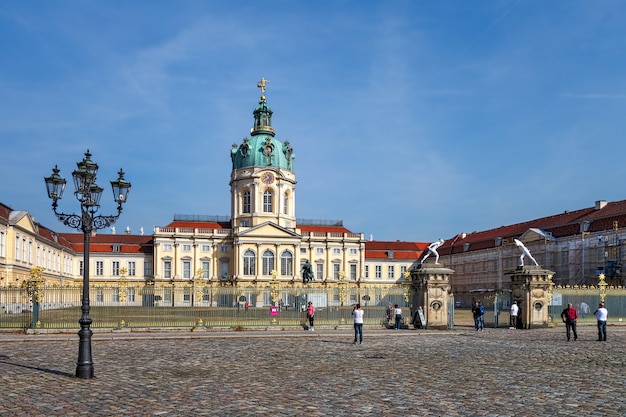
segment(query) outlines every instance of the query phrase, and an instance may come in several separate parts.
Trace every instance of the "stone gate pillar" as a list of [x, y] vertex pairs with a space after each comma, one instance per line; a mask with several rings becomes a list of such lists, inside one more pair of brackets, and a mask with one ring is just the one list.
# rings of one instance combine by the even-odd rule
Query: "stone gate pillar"
[[450, 277], [455, 271], [440, 264], [432, 263], [419, 265], [411, 271], [412, 287], [413, 291], [412, 301], [413, 311], [417, 311], [418, 307], [422, 307], [426, 323], [422, 324], [429, 329], [433, 329], [444, 330], [448, 329], [448, 305], [450, 285]]
[[521, 309], [521, 315], [517, 318], [522, 320], [523, 327], [528, 329], [533, 328], [548, 327], [548, 306], [552, 282], [553, 271], [544, 269], [540, 266], [534, 265], [528, 266], [520, 266], [516, 269], [505, 273], [511, 277], [512, 302], [516, 300]]

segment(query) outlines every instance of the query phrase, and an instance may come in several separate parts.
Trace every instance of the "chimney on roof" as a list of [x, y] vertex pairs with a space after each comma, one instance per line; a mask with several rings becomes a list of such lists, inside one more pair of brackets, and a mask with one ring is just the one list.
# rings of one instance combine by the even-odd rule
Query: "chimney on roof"
[[605, 200], [599, 200], [595, 202], [595, 209], [598, 210], [602, 209], [603, 208], [607, 205], [607, 201]]

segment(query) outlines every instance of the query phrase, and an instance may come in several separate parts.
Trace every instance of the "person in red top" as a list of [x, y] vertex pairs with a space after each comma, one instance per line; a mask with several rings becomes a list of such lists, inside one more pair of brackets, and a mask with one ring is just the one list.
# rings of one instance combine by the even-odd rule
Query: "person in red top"
[[570, 341], [570, 334], [573, 333], [574, 341], [578, 340], [577, 339], [576, 323], [577, 319], [577, 311], [573, 308], [572, 303], [568, 303], [567, 308], [561, 313], [561, 317], [566, 326], [566, 330], [567, 340]]
[[312, 302], [310, 301], [308, 302], [307, 313], [307, 318], [309, 322], [309, 331], [314, 331], [314, 320], [315, 308]]

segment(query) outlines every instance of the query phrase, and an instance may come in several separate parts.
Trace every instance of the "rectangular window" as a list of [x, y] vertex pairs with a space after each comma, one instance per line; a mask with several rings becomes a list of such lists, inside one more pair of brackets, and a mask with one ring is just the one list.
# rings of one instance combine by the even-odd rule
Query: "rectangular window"
[[287, 257], [288, 256], [281, 256], [281, 270], [280, 274], [283, 276], [287, 276], [292, 275], [293, 271], [293, 266], [292, 262], [293, 260], [291, 256]]
[[167, 252], [171, 252], [172, 250], [172, 244], [170, 243], [167, 243], [163, 244], [163, 251]]
[[210, 267], [210, 262], [208, 261], [203, 261], [202, 264], [203, 273], [202, 277], [206, 279], [210, 278], [209, 277]]
[[189, 261], [184, 261], [182, 262], [183, 272], [183, 278], [186, 279], [190, 279], [191, 277], [191, 262]]
[[400, 268], [400, 273], [403, 278], [404, 276], [407, 271], [407, 266], [403, 265]]
[[191, 245], [189, 244], [183, 244], [182, 247], [182, 251], [185, 252], [191, 252]]
[[152, 265], [152, 261], [147, 260], [145, 261], [144, 262], [144, 276], [150, 276], [153, 274]]
[[168, 260], [163, 262], [163, 277], [166, 279], [171, 279], [172, 277], [172, 265], [171, 261]]
[[6, 235], [4, 231], [0, 232], [0, 257], [6, 257], [5, 251], [6, 249]]
[[249, 221], [247, 220], [241, 220], [240, 225], [242, 227], [249, 227]]
[[251, 255], [247, 254], [244, 254], [243, 263], [243, 270], [244, 270], [243, 274], [248, 276], [256, 274], [255, 273], [255, 257]]
[[335, 279], [339, 279], [340, 277], [340, 269], [341, 265], [337, 263], [334, 263], [333, 266], [333, 278]]
[[382, 266], [380, 265], [376, 265], [375, 268], [375, 278], [377, 279], [381, 279], [382, 277]]
[[388, 268], [388, 279], [395, 279], [395, 267], [393, 265], [389, 265]]
[[229, 251], [229, 246], [224, 244], [220, 245], [220, 252], [223, 253], [228, 253]]
[[114, 244], [112, 248], [112, 251], [116, 253], [119, 253], [120, 251], [120, 245], [118, 244]]
[[339, 248], [333, 248], [333, 255], [340, 255], [341, 253], [341, 249]]
[[262, 261], [262, 274], [268, 276], [266, 275], [271, 275], [271, 271], [275, 269], [274, 264], [274, 257], [263, 256]]
[[84, 272], [83, 271], [84, 262], [85, 261], [81, 260], [79, 262], [79, 275], [81, 275], [82, 276]]
[[251, 192], [247, 191], [243, 193], [242, 204], [242, 212], [245, 213], [250, 213], [250, 193]]
[[352, 280], [356, 280], [357, 278], [357, 265], [355, 264], [350, 264], [350, 279]]
[[97, 289], [96, 292], [96, 301], [98, 302], [102, 302], [104, 301], [104, 297], [103, 290], [101, 289]]
[[210, 252], [211, 246], [207, 244], [202, 244], [201, 247], [201, 251], [204, 252]]
[[273, 210], [273, 205], [272, 196], [271, 192], [267, 191], [263, 194], [263, 212], [267, 213], [271, 213]]
[[355, 248], [350, 248], [350, 252], [349, 250], [350, 255], [356, 255], [358, 254], [358, 250]]
[[114, 276], [119, 276], [120, 274], [120, 262], [118, 261], [112, 261], [111, 268], [111, 275]]
[[364, 271], [365, 275], [365, 278], [369, 278], [369, 265], [365, 265]]
[[324, 248], [321, 247], [317, 247], [316, 250], [316, 254], [324, 254]]
[[128, 261], [127, 266], [127, 272], [128, 276], [135, 276], [136, 274], [136, 265], [135, 261]]
[[300, 253], [302, 254], [306, 254], [307, 252], [307, 248], [301, 247], [300, 249]]
[[324, 264], [322, 263], [317, 263], [316, 266], [316, 279], [321, 280], [324, 278]]
[[95, 275], [98, 276], [103, 276], [104, 274], [104, 262], [102, 261], [96, 261], [95, 265], [96, 267]]

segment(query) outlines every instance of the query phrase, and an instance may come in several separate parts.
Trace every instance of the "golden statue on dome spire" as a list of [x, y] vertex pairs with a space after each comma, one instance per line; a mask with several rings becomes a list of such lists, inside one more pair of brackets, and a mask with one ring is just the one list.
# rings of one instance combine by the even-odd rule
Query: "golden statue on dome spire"
[[257, 83], [257, 87], [261, 89], [262, 93], [261, 99], [264, 100], [265, 100], [265, 94], [264, 96], [266, 89], [266, 83], [271, 81], [267, 80], [265, 80], [262, 76], [262, 79]]

